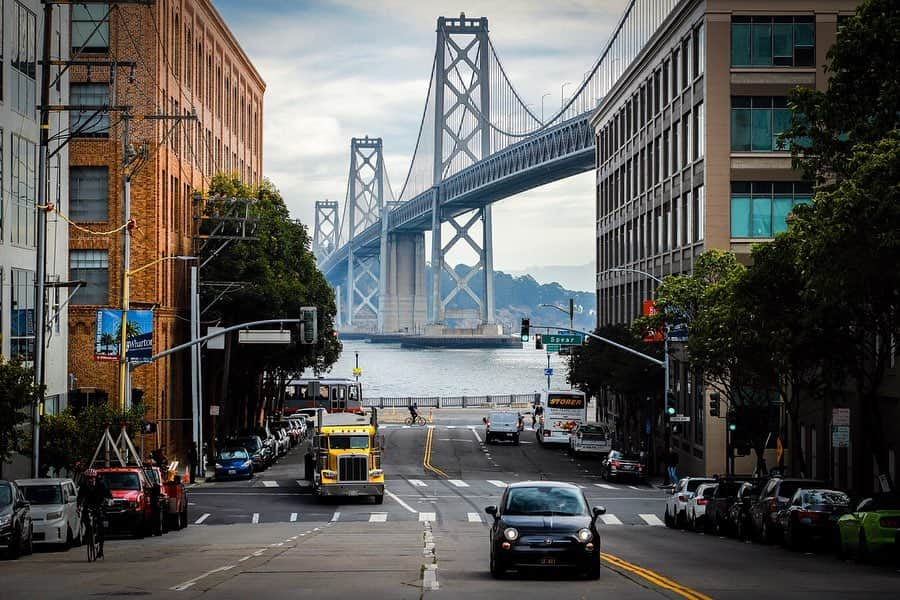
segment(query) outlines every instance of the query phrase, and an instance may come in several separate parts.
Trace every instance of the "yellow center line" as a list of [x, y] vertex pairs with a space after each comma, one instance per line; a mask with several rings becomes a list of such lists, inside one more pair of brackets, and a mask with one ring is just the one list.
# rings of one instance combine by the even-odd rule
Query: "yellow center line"
[[430, 464], [433, 441], [433, 435], [434, 429], [430, 427], [426, 435], [425, 450], [423, 458], [423, 467], [445, 478], [449, 477], [446, 473]]
[[601, 553], [601, 558], [611, 564], [617, 567], [635, 574], [652, 583], [660, 587], [671, 591], [689, 600], [712, 600], [712, 598], [702, 593], [682, 585], [662, 575], [650, 570], [628, 562], [607, 553]]

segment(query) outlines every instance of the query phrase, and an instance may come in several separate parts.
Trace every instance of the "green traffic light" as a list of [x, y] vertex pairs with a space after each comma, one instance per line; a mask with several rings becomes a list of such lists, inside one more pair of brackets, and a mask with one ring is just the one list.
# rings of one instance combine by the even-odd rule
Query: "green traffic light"
[[728, 426], [729, 431], [736, 431], [736, 424], [732, 423], [731, 422]]
[[521, 335], [521, 341], [524, 343], [529, 341], [529, 336], [527, 335]]
[[674, 415], [676, 414], [676, 410], [675, 407], [669, 406], [667, 409], [667, 413], [670, 415]]

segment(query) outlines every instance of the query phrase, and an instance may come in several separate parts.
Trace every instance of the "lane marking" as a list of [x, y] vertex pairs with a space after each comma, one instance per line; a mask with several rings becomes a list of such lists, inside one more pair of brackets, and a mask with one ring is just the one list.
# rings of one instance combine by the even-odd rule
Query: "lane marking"
[[712, 600], [709, 596], [680, 584], [664, 576], [653, 571], [628, 562], [615, 556], [605, 553], [601, 553], [601, 558], [612, 565], [635, 574], [652, 583], [664, 589], [671, 591], [680, 596], [688, 600]]
[[252, 523], [254, 524], [258, 524], [260, 515], [259, 513], [253, 513], [252, 518]]
[[448, 482], [457, 487], [463, 488], [464, 487], [470, 487], [469, 484], [461, 480], [453, 479], [449, 479]]
[[445, 428], [450, 429], [454, 429], [457, 427], [453, 425], [449, 425]]
[[467, 514], [468, 522], [473, 523], [482, 523], [482, 521], [481, 517], [478, 513], [472, 512], [468, 512]]
[[419, 522], [432, 522], [436, 520], [436, 513], [432, 512], [419, 512], [418, 519]]
[[330, 521], [332, 522], [336, 522], [339, 520], [341, 513], [342, 512], [336, 511], [335, 511]]
[[598, 483], [595, 483], [592, 485], [605, 489], [614, 490], [619, 489], [609, 484]]
[[483, 443], [483, 442], [476, 429], [474, 426], [470, 426], [469, 428], [471, 432], [472, 432], [479, 443]]
[[263, 554], [266, 550], [266, 548], [262, 548], [252, 553], [253, 556], [257, 556], [257, 557]]
[[410, 484], [416, 487], [427, 487], [427, 484], [423, 481], [416, 479], [410, 479], [408, 480]]
[[294, 512], [292, 512], [290, 516], [290, 522], [296, 522], [298, 517], [298, 513]]
[[423, 458], [423, 467], [445, 478], [450, 477], [440, 469], [430, 464], [433, 441], [433, 436], [434, 430], [433, 426], [429, 426], [426, 436], [425, 448]]
[[308, 487], [310, 484], [310, 482], [306, 480], [295, 480], [299, 487]]
[[600, 518], [604, 524], [609, 525], [622, 525], [622, 523], [615, 515], [609, 514], [605, 514], [600, 516]]
[[211, 516], [210, 513], [206, 513], [201, 516], [195, 521], [195, 524], [202, 524], [205, 520]]
[[226, 571], [234, 568], [235, 565], [229, 565], [221, 567], [206, 572], [197, 577], [194, 578], [172, 587], [168, 589], [175, 591], [182, 591], [190, 587], [202, 579], [210, 575], [220, 572]]
[[238, 560], [238, 562], [243, 562], [252, 558], [254, 557], [251, 555], [247, 555]]
[[387, 489], [385, 489], [385, 493], [390, 497], [397, 502], [403, 507], [410, 512], [414, 513], [418, 512], [405, 502], [399, 497]]
[[498, 480], [487, 480], [487, 482], [499, 488], [503, 488], [507, 487], [507, 484], [502, 481]]
[[645, 521], [648, 525], [653, 526], [663, 526], [664, 524], [662, 520], [660, 520], [658, 516], [654, 514], [639, 514], [639, 517]]
[[633, 490], [638, 491], [644, 491], [644, 488], [640, 488], [632, 485], [628, 485], [627, 487]]
[[275, 487], [279, 487], [277, 481], [265, 480], [267, 481], [262, 481], [263, 486], [269, 488]]
[[388, 517], [388, 513], [384, 512], [372, 512], [369, 518], [369, 522], [386, 522]]
[[270, 544], [270, 547], [280, 547], [284, 545], [284, 542], [277, 542], [279, 543], [274, 543]]

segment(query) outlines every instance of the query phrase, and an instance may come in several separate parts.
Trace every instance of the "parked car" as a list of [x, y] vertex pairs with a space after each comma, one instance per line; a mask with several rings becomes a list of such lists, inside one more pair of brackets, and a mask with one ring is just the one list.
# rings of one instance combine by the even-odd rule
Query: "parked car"
[[170, 481], [163, 471], [163, 490], [165, 491], [168, 501], [168, 513], [170, 521], [169, 525], [170, 529], [181, 529], [188, 526], [188, 497], [181, 476], [175, 474]]
[[33, 541], [38, 544], [55, 544], [67, 549], [76, 543], [80, 545], [81, 525], [77, 509], [77, 494], [74, 482], [67, 478], [18, 479], [15, 483], [31, 506], [31, 515], [33, 527]]
[[109, 488], [113, 497], [112, 504], [105, 510], [110, 530], [128, 530], [135, 537], [142, 537], [151, 532], [154, 514], [154, 510], [151, 499], [152, 485], [141, 467], [108, 467], [97, 469], [98, 478], [105, 482]]
[[151, 517], [150, 529], [153, 535], [161, 535], [168, 532], [169, 528], [170, 518], [168, 512], [169, 503], [167, 494], [163, 486], [163, 477], [159, 468], [152, 466], [144, 466], [144, 473], [150, 483], [150, 488], [151, 504], [153, 508], [153, 513]]
[[694, 494], [689, 500], [686, 507], [687, 517], [686, 527], [691, 530], [697, 530], [705, 527], [706, 519], [706, 508], [713, 498], [718, 487], [718, 483], [706, 483], [700, 485]]
[[0, 549], [4, 549], [11, 558], [16, 559], [23, 554], [31, 554], [33, 547], [33, 529], [30, 505], [21, 491], [12, 481], [0, 480]]
[[230, 439], [226, 441], [226, 447], [243, 447], [249, 455], [253, 464], [254, 472], [262, 471], [268, 466], [269, 462], [266, 446], [258, 435], [250, 435]]
[[752, 531], [752, 535], [765, 543], [772, 543], [778, 540], [782, 532], [777, 516], [778, 512], [787, 506], [790, 500], [798, 489], [821, 489], [825, 488], [824, 482], [815, 480], [774, 477], [766, 482], [757, 498], [753, 503], [750, 511]]
[[787, 506], [778, 513], [777, 518], [785, 545], [792, 549], [799, 549], [811, 541], [823, 542], [827, 545], [837, 541], [837, 521], [843, 515], [848, 513], [850, 508], [850, 499], [844, 492], [825, 489], [798, 489]]
[[276, 440], [280, 445], [280, 456], [284, 456], [289, 452], [292, 445], [290, 436], [285, 428], [278, 428], [274, 434], [276, 438]]
[[596, 518], [605, 513], [604, 507], [596, 507], [591, 510], [583, 493], [577, 486], [566, 483], [541, 481], [513, 483], [505, 489], [499, 505], [486, 507], [486, 512], [493, 517], [490, 533], [490, 572], [495, 577], [501, 577], [510, 568], [526, 567], [529, 574], [539, 568], [573, 568], [583, 572], [590, 578], [597, 578], [600, 574], [600, 537], [596, 525]]
[[314, 431], [316, 427], [318, 416], [320, 414], [324, 415], [329, 413], [327, 409], [319, 407], [320, 408], [302, 408], [293, 413], [290, 418], [304, 418], [306, 421], [307, 431]]
[[611, 450], [604, 459], [601, 465], [601, 476], [608, 481], [617, 480], [623, 477], [644, 480], [646, 467], [639, 453]]
[[569, 436], [569, 453], [575, 456], [583, 454], [603, 456], [607, 455], [612, 449], [613, 434], [608, 425], [604, 423], [594, 422], [588, 422], [577, 425], [572, 431]]
[[738, 499], [738, 494], [746, 479], [731, 477], [723, 477], [718, 479], [718, 485], [714, 494], [707, 504], [705, 511], [705, 525], [707, 531], [721, 535], [732, 534], [736, 528], [736, 524], [731, 517], [731, 508]]
[[218, 452], [215, 464], [215, 476], [217, 480], [221, 480], [233, 478], [242, 478], [251, 479], [254, 471], [254, 465], [250, 455], [244, 447], [236, 446], [238, 447], [229, 447]]
[[714, 479], [702, 477], [689, 477], [680, 479], [675, 486], [672, 494], [667, 498], [664, 519], [665, 524], [670, 527], [685, 527], [687, 513], [686, 513], [688, 502], [701, 484], [708, 483], [715, 483]]
[[732, 528], [728, 533], [732, 534], [739, 539], [744, 539], [750, 537], [752, 530], [752, 522], [750, 512], [753, 504], [758, 497], [764, 482], [757, 480], [751, 480], [741, 484], [736, 495], [734, 500], [728, 510], [728, 520]]
[[891, 552], [896, 554], [900, 553], [900, 494], [892, 493], [890, 494], [879, 494], [863, 499], [853, 512], [841, 516], [837, 522], [839, 533], [839, 554], [843, 557], [853, 555], [862, 562], [866, 562], [876, 555]]
[[491, 411], [485, 419], [485, 443], [489, 444], [493, 441], [506, 440], [512, 441], [515, 446], [519, 444], [520, 433], [524, 427], [524, 422], [522, 417], [518, 412], [504, 411]]

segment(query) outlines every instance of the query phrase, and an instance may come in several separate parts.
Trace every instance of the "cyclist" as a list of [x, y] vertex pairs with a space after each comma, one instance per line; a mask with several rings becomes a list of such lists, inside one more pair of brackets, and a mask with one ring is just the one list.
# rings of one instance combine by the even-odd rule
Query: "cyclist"
[[414, 402], [407, 407], [410, 413], [411, 421], [414, 425], [418, 416], [418, 411], [417, 404], [418, 403]]
[[98, 558], [103, 558], [103, 529], [102, 512], [106, 502], [112, 499], [112, 495], [107, 485], [97, 477], [96, 469], [90, 468], [83, 473], [83, 483], [78, 490], [77, 504], [83, 526], [87, 527], [88, 516], [89, 512], [93, 514], [94, 520], [95, 534], [98, 541]]

